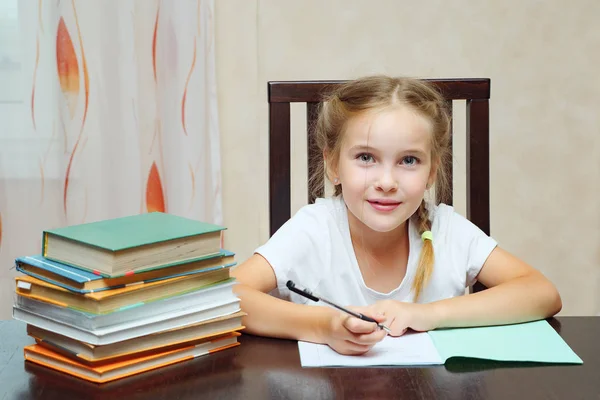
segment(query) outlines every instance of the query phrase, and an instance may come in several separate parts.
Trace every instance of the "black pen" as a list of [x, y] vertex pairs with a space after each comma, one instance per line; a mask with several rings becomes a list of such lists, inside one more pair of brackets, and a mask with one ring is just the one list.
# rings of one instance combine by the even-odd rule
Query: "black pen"
[[375, 323], [380, 329], [384, 329], [387, 333], [391, 333], [390, 329], [384, 325], [379, 323], [374, 319], [368, 316], [364, 315], [360, 313], [354, 312], [336, 304], [322, 297], [318, 297], [310, 291], [306, 289], [302, 290], [302, 289], [297, 288], [294, 282], [289, 279], [286, 284], [287, 288], [292, 291], [309, 299], [316, 302], [322, 301], [348, 314], [365, 321]]

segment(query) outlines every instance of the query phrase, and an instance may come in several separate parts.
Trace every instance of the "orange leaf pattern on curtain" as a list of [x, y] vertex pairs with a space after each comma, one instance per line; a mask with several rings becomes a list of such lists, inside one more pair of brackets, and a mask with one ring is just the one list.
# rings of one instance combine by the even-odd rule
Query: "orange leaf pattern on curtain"
[[152, 61], [154, 80], [156, 84], [157, 81], [156, 58], [157, 34], [158, 30], [158, 26], [160, 11], [160, 4], [159, 6], [156, 13], [156, 14], [153, 32], [152, 47]]
[[159, 172], [155, 162], [153, 162], [149, 172], [146, 187], [146, 207], [148, 212], [153, 212], [157, 211], [161, 212], [165, 212], [165, 205], [162, 184]]
[[68, 106], [71, 118], [73, 118], [76, 105], [79, 93], [79, 66], [74, 46], [71, 37], [67, 28], [63, 17], [61, 17], [58, 26], [56, 40], [56, 56], [58, 73], [61, 90], [65, 96]]
[[191, 66], [186, 81], [183, 95], [181, 105], [181, 117], [183, 130], [185, 135], [188, 135], [186, 124], [185, 115], [186, 101], [189, 83], [196, 64], [196, 38], [194, 37], [193, 57]]
[[[67, 101], [72, 119], [74, 113], [76, 104], [79, 94], [79, 68], [73, 44], [69, 33], [62, 17], [59, 23], [57, 38], [57, 56], [59, 79], [62, 91], [66, 94]], [[65, 215], [67, 214], [67, 198], [69, 186], [69, 181], [74, 157], [82, 138], [83, 130], [86, 121], [89, 103], [89, 77], [80, 29], [74, 0], [72, 0], [72, 5], [82, 59], [85, 102], [82, 120], [79, 133], [70, 155], [64, 179], [63, 204]], [[60, 52], [62, 59], [58, 57]]]
[[80, 46], [81, 56], [83, 69], [84, 91], [85, 98], [84, 108], [84, 112], [80, 129], [80, 136], [86, 121], [88, 111], [89, 101], [89, 75], [88, 71], [86, 58], [83, 45], [83, 41], [81, 35], [81, 30], [79, 25], [79, 21], [75, 7], [74, 0], [72, 0], [73, 11], [77, 28], [77, 32]]

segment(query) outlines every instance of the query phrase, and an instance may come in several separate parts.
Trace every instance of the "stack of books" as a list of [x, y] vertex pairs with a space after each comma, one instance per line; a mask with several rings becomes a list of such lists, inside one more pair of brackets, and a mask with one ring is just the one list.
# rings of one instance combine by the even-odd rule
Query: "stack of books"
[[97, 383], [106, 382], [237, 346], [239, 331], [243, 329], [240, 302], [231, 289], [235, 281], [230, 276], [230, 268], [235, 265], [233, 253], [221, 249], [222, 227], [163, 213], [156, 212], [43, 231], [42, 254], [16, 258], [16, 268], [25, 275], [16, 278], [16, 296], [12, 317], [27, 323], [27, 332], [37, 343], [24, 348], [26, 360]]

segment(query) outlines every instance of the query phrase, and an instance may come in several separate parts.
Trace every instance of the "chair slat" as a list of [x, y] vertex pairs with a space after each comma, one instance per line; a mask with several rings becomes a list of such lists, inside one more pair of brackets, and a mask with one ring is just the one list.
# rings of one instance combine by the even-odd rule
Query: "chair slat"
[[[468, 100], [466, 109], [467, 115], [467, 147], [466, 151], [467, 163], [467, 218], [476, 225], [484, 232], [489, 235], [490, 231], [489, 181], [489, 104], [488, 100]], [[470, 288], [471, 292], [480, 292], [487, 288], [479, 282], [475, 282], [475, 284]]]
[[290, 103], [271, 103], [269, 109], [269, 171], [270, 233], [271, 237], [290, 217], [291, 191], [290, 156]]
[[467, 147], [466, 151], [467, 163], [467, 218], [487, 234], [490, 235], [489, 196], [489, 105], [488, 100], [467, 100]]

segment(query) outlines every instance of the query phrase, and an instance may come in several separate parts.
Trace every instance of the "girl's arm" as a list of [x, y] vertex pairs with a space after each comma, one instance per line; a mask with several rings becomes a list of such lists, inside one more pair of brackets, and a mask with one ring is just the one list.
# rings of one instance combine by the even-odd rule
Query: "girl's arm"
[[562, 309], [561, 297], [554, 285], [538, 271], [503, 249], [496, 247], [488, 258], [476, 279], [489, 288], [484, 291], [425, 304], [404, 303], [393, 301], [384, 301], [374, 304], [372, 310], [385, 313], [388, 317], [386, 321], [392, 330], [392, 335], [401, 335], [407, 328], [422, 331], [445, 327], [464, 327], [516, 323], [546, 318], [554, 315]]
[[436, 327], [489, 325], [522, 322], [546, 318], [554, 315], [562, 309], [562, 302], [559, 294], [554, 285], [537, 270], [503, 249], [496, 246], [485, 263], [476, 279], [489, 289], [476, 293], [431, 303], [437, 320]]
[[243, 323], [246, 327], [246, 331], [250, 333], [265, 336], [317, 342], [323, 337], [323, 329], [333, 310], [323, 307], [309, 307], [282, 300], [267, 294], [276, 288], [276, 277], [269, 263], [261, 255], [255, 254], [240, 266], [233, 269], [232, 274], [240, 283], [233, 289], [240, 299], [242, 308], [248, 315], [243, 318]]
[[316, 307], [298, 304], [279, 299], [267, 293], [276, 288], [276, 277], [269, 263], [261, 255], [255, 254], [251, 258], [233, 270], [232, 275], [238, 280], [239, 284], [235, 286], [234, 291], [241, 300], [242, 310], [248, 314], [242, 319], [248, 333], [264, 336], [293, 339], [328, 344], [338, 352], [346, 354], [359, 354], [367, 351], [385, 336], [385, 332], [377, 330], [376, 325], [340, 313], [328, 307]]

